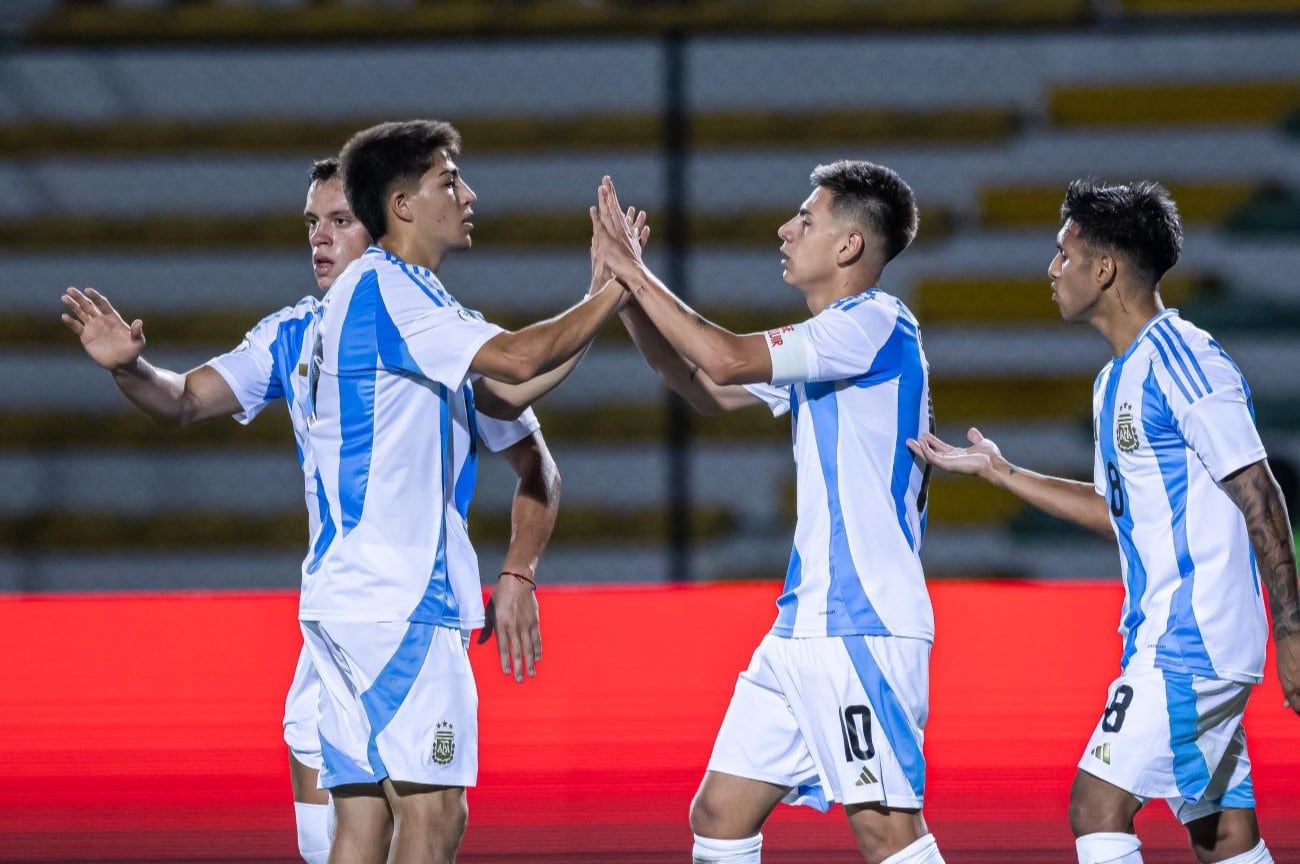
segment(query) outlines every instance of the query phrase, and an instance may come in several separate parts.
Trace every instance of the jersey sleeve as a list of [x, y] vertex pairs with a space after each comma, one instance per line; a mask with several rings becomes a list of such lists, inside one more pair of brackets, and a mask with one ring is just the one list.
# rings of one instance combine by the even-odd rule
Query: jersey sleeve
[[1225, 376], [1208, 377], [1214, 371], [1208, 362], [1202, 366], [1213, 389], [1193, 402], [1171, 401], [1175, 416], [1189, 447], [1196, 453], [1216, 481], [1220, 481], [1238, 470], [1266, 458], [1266, 452], [1255, 424], [1249, 398], [1241, 375], [1232, 366], [1234, 381]]
[[230, 388], [241, 407], [241, 411], [233, 415], [235, 420], [246, 426], [269, 404], [286, 395], [277, 364], [276, 343], [284, 323], [292, 318], [293, 307], [287, 307], [261, 320], [245, 336], [244, 340], [232, 350], [211, 359], [205, 364], [219, 374]]
[[778, 417], [788, 412], [791, 407], [790, 388], [761, 383], [743, 385], [744, 389], [756, 397], [766, 405], [774, 416]]
[[528, 437], [540, 429], [540, 424], [531, 408], [527, 408], [516, 420], [502, 420], [480, 413], [476, 414], [476, 424], [479, 438], [491, 452], [500, 452]]
[[407, 304], [391, 313], [399, 345], [385, 352], [381, 344], [381, 351], [385, 364], [433, 380], [451, 389], [459, 389], [467, 379], [471, 362], [481, 347], [504, 329], [487, 322], [477, 313], [455, 304], [440, 305], [428, 298], [423, 298], [428, 302]]
[[1189, 333], [1157, 325], [1151, 336], [1157, 352], [1151, 366], [1181, 436], [1217, 482], [1238, 470], [1266, 458], [1266, 453], [1255, 425], [1249, 387], [1238, 367], [1218, 345], [1201, 333]]
[[803, 382], [843, 380], [876, 371], [884, 371], [880, 351], [898, 324], [898, 310], [881, 303], [869, 301], [853, 307], [852, 313], [833, 307], [826, 309], [808, 321], [770, 331], [765, 336], [772, 363], [772, 385], [780, 386]]

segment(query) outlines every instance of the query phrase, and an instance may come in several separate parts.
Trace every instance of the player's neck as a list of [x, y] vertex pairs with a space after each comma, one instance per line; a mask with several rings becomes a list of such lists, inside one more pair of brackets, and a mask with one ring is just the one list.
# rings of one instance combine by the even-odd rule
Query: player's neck
[[378, 245], [410, 264], [425, 268], [436, 273], [440, 266], [445, 250], [433, 247], [425, 242], [420, 242], [423, 238], [411, 232], [392, 231], [378, 241]]
[[1144, 289], [1117, 291], [1111, 302], [1107, 303], [1091, 323], [1109, 341], [1114, 356], [1118, 357], [1126, 352], [1150, 320], [1165, 309], [1158, 290], [1153, 291], [1148, 287]]
[[839, 300], [859, 294], [877, 286], [880, 274], [877, 269], [869, 274], [855, 273], [824, 285], [813, 286], [804, 291], [806, 303], [812, 315], [816, 315]]

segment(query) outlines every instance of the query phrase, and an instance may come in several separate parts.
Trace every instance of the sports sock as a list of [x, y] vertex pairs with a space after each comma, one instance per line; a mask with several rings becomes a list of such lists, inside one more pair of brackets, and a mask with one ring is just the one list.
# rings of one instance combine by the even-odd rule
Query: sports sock
[[294, 802], [299, 852], [306, 864], [326, 864], [330, 850], [331, 838], [329, 811], [330, 805]]
[[1076, 848], [1080, 864], [1142, 864], [1143, 860], [1140, 851], [1141, 844], [1135, 834], [1114, 832], [1097, 832], [1078, 837], [1076, 841]]
[[692, 864], [760, 864], [761, 860], [762, 833], [752, 837], [735, 840], [725, 840], [706, 838], [695, 835], [692, 853]]
[[1258, 844], [1250, 850], [1246, 852], [1220, 862], [1220, 864], [1274, 864], [1274, 860], [1264, 843], [1261, 839]]
[[939, 850], [933, 834], [926, 834], [895, 854], [883, 860], [880, 864], [945, 864]]

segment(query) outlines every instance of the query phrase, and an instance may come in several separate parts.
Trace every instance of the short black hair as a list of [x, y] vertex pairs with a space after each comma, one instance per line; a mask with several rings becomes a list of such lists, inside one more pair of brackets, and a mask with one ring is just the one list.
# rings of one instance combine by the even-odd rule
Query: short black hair
[[411, 120], [380, 124], [358, 132], [344, 145], [339, 158], [347, 198], [354, 213], [374, 239], [381, 239], [387, 232], [387, 200], [395, 185], [416, 183], [422, 175], [431, 168], [442, 150], [454, 155], [459, 154], [461, 135], [451, 124], [436, 120]]
[[1068, 220], [1077, 226], [1080, 239], [1091, 249], [1107, 249], [1123, 254], [1153, 285], [1178, 262], [1181, 250], [1183, 235], [1180, 217], [1176, 205], [1167, 189], [1158, 183], [1144, 180], [1120, 184], [1108, 184], [1092, 179], [1079, 179], [1070, 183], [1061, 209], [1062, 225]]
[[327, 157], [313, 161], [309, 174], [309, 184], [320, 183], [333, 179], [339, 174], [340, 166], [338, 157]]
[[862, 160], [841, 160], [828, 164], [818, 165], [811, 174], [810, 181], [814, 187], [824, 187], [831, 191], [831, 210], [836, 217], [846, 218], [863, 228], [870, 229], [884, 241], [886, 263], [908, 247], [915, 238], [919, 225], [919, 213], [913, 192], [906, 182], [892, 169]]

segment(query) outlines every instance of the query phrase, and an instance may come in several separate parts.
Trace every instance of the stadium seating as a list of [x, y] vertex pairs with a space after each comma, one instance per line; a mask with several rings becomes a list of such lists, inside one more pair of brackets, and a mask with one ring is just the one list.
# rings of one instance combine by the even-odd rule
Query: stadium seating
[[[1107, 350], [1090, 331], [1060, 325], [1046, 276], [1064, 183], [1075, 176], [1152, 177], [1172, 187], [1188, 227], [1184, 261], [1163, 284], [1165, 301], [1212, 328], [1249, 375], [1270, 450], [1300, 456], [1296, 273], [1300, 268], [1300, 36], [1287, 0], [866, 3], [301, 3], [137, 2], [30, 3], [13, 47], [0, 50], [0, 184], [0, 356], [7, 384], [1, 399], [0, 482], [15, 493], [0, 508], [0, 587], [115, 586], [112, 563], [133, 565], [137, 587], [185, 548], [203, 551], [191, 584], [209, 587], [242, 567], [253, 584], [293, 585], [305, 527], [283, 413], [270, 412], [245, 430], [223, 420], [174, 433], [136, 417], [57, 321], [57, 295], [65, 284], [94, 284], [145, 325], [152, 358], [183, 369], [233, 345], [259, 317], [312, 291], [298, 213], [310, 159], [335, 151], [351, 131], [378, 118], [435, 114], [455, 121], [465, 135], [465, 174], [480, 196], [474, 252], [446, 264], [446, 283], [465, 302], [510, 327], [559, 310], [586, 288], [587, 203], [604, 172], [653, 216], [652, 262], [663, 271], [672, 148], [686, 148], [683, 286], [705, 314], [738, 331], [760, 330], [801, 316], [799, 300], [779, 280], [775, 231], [806, 193], [809, 168], [842, 155], [893, 165], [914, 185], [923, 207], [921, 241], [891, 266], [884, 286], [907, 299], [922, 321], [940, 433], [957, 440], [975, 423], [1024, 463], [1086, 478], [1091, 470], [1088, 394]], [[569, 383], [538, 408], [566, 479], [564, 509], [544, 576], [575, 580], [664, 579], [669, 415], [657, 381], [614, 325]], [[695, 419], [690, 466], [696, 576], [720, 578], [784, 573], [790, 514], [789, 422], [755, 414]], [[1030, 517], [1007, 496], [974, 482], [935, 477], [926, 558], [932, 573], [1113, 574], [1118, 565], [1109, 546]], [[511, 485], [507, 470], [486, 458], [472, 528], [487, 562], [500, 555]], [[667, 66], [676, 51], [684, 59], [682, 139], [668, 141]]]

